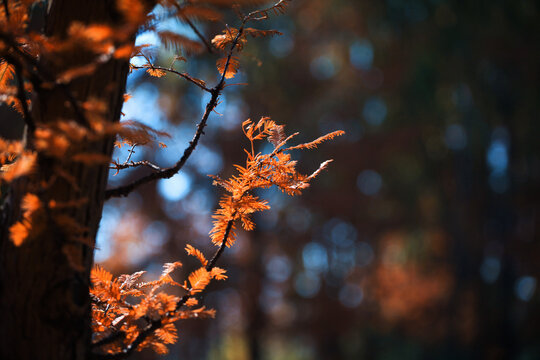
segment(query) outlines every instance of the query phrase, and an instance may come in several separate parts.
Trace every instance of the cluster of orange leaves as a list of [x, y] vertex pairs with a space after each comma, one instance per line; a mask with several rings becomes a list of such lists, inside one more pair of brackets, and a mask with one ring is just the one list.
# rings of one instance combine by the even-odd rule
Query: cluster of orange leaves
[[[223, 34], [217, 35], [212, 39], [212, 44], [221, 51], [226, 51], [228, 47], [236, 40], [237, 42], [234, 51], [241, 52], [247, 42], [247, 35], [254, 37], [281, 35], [280, 31], [272, 30], [263, 30], [251, 28], [244, 28], [241, 34], [239, 36], [239, 29], [232, 27], [230, 27], [223, 31]], [[228, 60], [226, 56], [218, 59], [216, 63], [217, 68], [220, 73], [224, 73], [225, 78], [229, 79], [234, 77], [238, 71], [240, 64], [239, 58], [236, 56], [232, 56], [229, 60]], [[225, 71], [225, 67], [227, 60], [229, 61], [229, 67]]]
[[[26, 30], [29, 17], [27, 8], [35, 1], [29, 0], [23, 0], [19, 1], [10, 1], [8, 6], [9, 8], [9, 20], [5, 14], [5, 8], [0, 5], [0, 33], [11, 33], [15, 37], [19, 37], [23, 36]], [[20, 100], [17, 96], [17, 87], [12, 84], [15, 77], [15, 67], [6, 61], [0, 56], [0, 93], [1, 95], [0, 102], [4, 102], [22, 114], [23, 110]], [[0, 40], [0, 52], [4, 50], [3, 44]], [[26, 90], [31, 90], [30, 84], [25, 84]]]
[[[159, 319], [163, 325], [157, 329], [142, 342], [137, 349], [151, 347], [159, 353], [167, 352], [165, 345], [175, 342], [177, 335], [173, 322], [180, 319], [214, 315], [214, 311], [203, 307], [195, 308], [198, 302], [195, 296], [206, 288], [212, 279], [221, 280], [226, 278], [224, 270], [214, 266], [206, 258], [202, 252], [188, 244], [186, 250], [188, 254], [197, 258], [202, 265], [188, 276], [188, 280], [181, 284], [174, 281], [170, 276], [171, 271], [180, 266], [179, 262], [167, 264], [159, 280], [146, 283], [136, 283], [144, 272], [138, 272], [131, 275], [123, 275], [113, 281], [111, 275], [99, 267], [95, 268], [92, 273], [93, 288], [91, 292], [95, 299], [93, 306], [94, 333], [96, 342], [107, 337], [114, 331], [123, 331], [126, 335], [120, 343], [108, 344], [102, 349], [110, 353], [115, 353], [130, 345], [147, 326], [148, 321]], [[233, 175], [227, 181], [213, 175], [214, 184], [223, 187], [227, 193], [221, 199], [214, 215], [214, 223], [210, 235], [213, 243], [221, 248], [233, 246], [236, 237], [235, 224], [239, 221], [245, 230], [253, 230], [255, 226], [250, 216], [255, 212], [270, 209], [267, 202], [252, 194], [254, 190], [275, 186], [288, 195], [298, 195], [325, 168], [331, 160], [323, 162], [316, 171], [309, 175], [303, 175], [297, 172], [296, 165], [288, 151], [298, 149], [313, 149], [323, 142], [342, 135], [344, 131], [335, 131], [310, 142], [294, 146], [286, 147], [288, 141], [299, 133], [286, 137], [284, 131], [284, 126], [278, 125], [268, 117], [263, 117], [257, 123], [247, 120], [242, 125], [243, 132], [250, 142], [250, 150], [245, 149], [247, 156], [246, 167], [235, 165], [239, 175]], [[180, 287], [186, 294], [182, 298], [155, 291], [164, 284]], [[265, 138], [274, 145], [273, 151], [267, 154], [254, 152], [255, 142]], [[137, 305], [125, 302], [128, 297], [137, 297], [141, 299]], [[140, 318], [148, 320], [141, 324]]]
[[[122, 332], [124, 337], [115, 342], [103, 346], [102, 350], [109, 353], [117, 353], [133, 342], [145, 329], [146, 324], [150, 321], [160, 320], [160, 326], [143, 340], [136, 349], [140, 350], [149, 347], [161, 355], [168, 352], [166, 345], [175, 343], [178, 337], [174, 322], [182, 319], [214, 317], [215, 311], [198, 305], [198, 300], [193, 296], [205, 289], [211, 279], [222, 280], [226, 279], [225, 270], [217, 267], [207, 270], [205, 266], [208, 262], [202, 253], [188, 244], [186, 250], [188, 254], [196, 257], [201, 263], [201, 267], [191, 273], [186, 281], [182, 284], [174, 281], [170, 274], [176, 269], [182, 266], [181, 262], [166, 263], [159, 279], [154, 281], [146, 282], [139, 281], [145, 272], [140, 271], [130, 275], [122, 275], [114, 279], [112, 274], [98, 266], [93, 269], [91, 274], [92, 286], [90, 292], [93, 299], [92, 310], [92, 324], [95, 342], [97, 343], [115, 332]], [[183, 303], [187, 308], [179, 309], [178, 304], [181, 298], [158, 290], [165, 285], [181, 288], [186, 294]]]
[[[46, 58], [53, 68], [61, 68], [60, 72], [54, 73], [53, 79], [44, 78], [40, 86], [50, 88], [69, 83], [80, 77], [93, 75], [99, 65], [113, 58], [126, 59], [136, 56], [143, 57], [148, 61], [143, 66], [151, 76], [161, 77], [166, 73], [152, 64], [149, 45], [133, 46], [130, 39], [139, 27], [144, 26], [146, 30], [156, 31], [163, 44], [167, 47], [188, 53], [197, 53], [203, 49], [203, 44], [168, 30], [158, 31], [158, 20], [142, 0], [117, 0], [117, 8], [126, 21], [116, 26], [98, 23], [85, 25], [74, 21], [67, 30], [68, 36], [63, 38], [49, 37], [28, 30], [29, 10], [36, 0], [12, 0], [7, 3], [8, 15], [2, 5], [0, 9], [0, 102], [6, 103], [23, 115], [23, 107], [19, 97], [15, 67], [1, 56], [4, 51], [9, 55], [20, 55], [8, 46], [3, 37], [16, 39], [20, 52], [33, 59]], [[38, 152], [67, 161], [83, 162], [87, 164], [108, 162], [107, 158], [95, 153], [89, 153], [76, 146], [118, 133], [122, 140], [117, 144], [146, 145], [157, 136], [165, 135], [134, 121], [120, 125], [106, 123], [106, 104], [93, 98], [81, 104], [89, 124], [82, 124], [76, 120], [61, 119], [54, 123], [38, 124], [34, 135], [34, 150], [24, 149], [20, 142], [0, 142], [1, 181], [9, 182], [34, 170]], [[227, 7], [263, 4], [266, 0], [202, 0], [195, 2], [179, 2], [172, 0], [161, 0], [157, 3], [180, 21], [216, 21], [224, 18], [220, 7]], [[228, 27], [223, 33], [214, 37], [212, 43], [218, 51], [225, 52], [238, 36], [233, 50], [240, 53], [247, 41], [246, 36], [258, 37], [281, 34], [274, 30], [262, 30], [244, 27], [240, 36], [238, 28]], [[217, 69], [228, 79], [235, 75], [240, 65], [238, 56], [224, 57], [217, 59]], [[90, 60], [69, 68], [63, 66], [63, 57], [73, 51], [87, 51], [94, 56]], [[267, 17], [269, 12], [282, 13], [288, 0], [281, 0], [269, 8], [253, 13], [258, 16]], [[31, 82], [22, 80], [25, 92], [32, 92], [34, 87]], [[194, 82], [204, 86], [204, 81], [183, 74]], [[175, 60], [187, 60], [182, 56], [176, 55]], [[26, 102], [31, 106], [30, 96]]]
[[[20, 52], [33, 59], [46, 58], [53, 68], [58, 67], [63, 71], [54, 74], [54, 79], [48, 79], [42, 73], [43, 81], [40, 87], [49, 88], [68, 84], [79, 77], [91, 76], [99, 65], [113, 58], [143, 57], [148, 61], [143, 66], [151, 76], [162, 77], [166, 71], [155, 68], [151, 61], [151, 52], [147, 52], [149, 45], [132, 46], [130, 40], [133, 34], [141, 26], [156, 31], [165, 46], [191, 53], [200, 51], [203, 47], [201, 43], [167, 30], [159, 31], [156, 18], [141, 0], [117, 0], [117, 7], [126, 22], [114, 26], [97, 23], [87, 25], [74, 21], [67, 30], [68, 36], [64, 38], [47, 37], [28, 30], [29, 8], [36, 1], [28, 0], [12, 0], [7, 3], [9, 17], [4, 8], [0, 6], [0, 35], [17, 40]], [[0, 141], [0, 181], [8, 183], [19, 177], [28, 175], [37, 170], [38, 155], [58, 159], [61, 163], [78, 162], [89, 165], [110, 163], [109, 157], [85, 148], [87, 144], [115, 135], [119, 137], [116, 146], [126, 144], [133, 146], [153, 144], [157, 137], [169, 135], [132, 120], [126, 121], [119, 124], [107, 122], [107, 106], [102, 100], [91, 99], [79, 104], [84, 113], [86, 124], [77, 119], [62, 119], [46, 124], [38, 123], [30, 137], [31, 145], [25, 148], [20, 141]], [[266, 2], [262, 0], [204, 0], [180, 3], [173, 0], [160, 0], [158, 4], [181, 21], [215, 21], [224, 17], [219, 8], [224, 6], [255, 5]], [[14, 65], [2, 59], [1, 51], [17, 55], [0, 36], [0, 101], [7, 103], [23, 115], [23, 107], [19, 98], [17, 82], [28, 74], [17, 79]], [[229, 51], [241, 52], [247, 42], [247, 36], [257, 37], [281, 34], [277, 31], [246, 28], [229, 27], [211, 41], [216, 50], [224, 52]], [[33, 224], [38, 230], [37, 221], [32, 221], [32, 214], [23, 209], [22, 219], [13, 225], [10, 230], [12, 242], [19, 247], [28, 237]], [[230, 54], [217, 59], [217, 69], [227, 80], [235, 75], [239, 67], [239, 58]], [[62, 67], [62, 60], [66, 53], [83, 50], [95, 55], [91, 60], [66, 69]], [[281, 0], [269, 8], [244, 15], [242, 20], [251, 19], [258, 20], [268, 17], [269, 12], [282, 13], [288, 0]], [[86, 231], [64, 216], [57, 222], [60, 228], [68, 226], [76, 234], [72, 240], [89, 242], [80, 235]], [[76, 189], [77, 182], [60, 167], [53, 169], [54, 178], [42, 187], [50, 186], [60, 177]], [[25, 92], [33, 92], [33, 83], [23, 80]], [[205, 87], [204, 81], [182, 74], [194, 82]], [[54, 207], [45, 202], [46, 211]], [[182, 56], [176, 55], [175, 59], [187, 60]], [[27, 95], [28, 107], [32, 103]], [[39, 231], [33, 231], [34, 235], [39, 235]], [[30, 192], [28, 196], [38, 197]], [[242, 17], [237, 7], [238, 16]]]
[[[319, 174], [332, 160], [324, 161], [317, 170], [310, 175], [304, 175], [297, 172], [295, 162], [288, 151], [296, 149], [311, 149], [316, 147], [321, 143], [343, 134], [343, 131], [334, 131], [311, 142], [289, 147], [285, 147], [288, 141], [299, 133], [296, 133], [288, 137], [285, 136], [283, 125], [278, 125], [268, 117], [263, 117], [257, 124], [248, 119], [241, 125], [245, 135], [250, 142], [250, 150], [245, 150], [247, 157], [245, 167], [234, 165], [239, 173], [226, 181], [214, 175], [214, 184], [223, 187], [228, 194], [222, 196], [219, 203], [220, 207], [215, 214], [213, 227], [210, 234], [212, 241], [215, 245], [220, 245], [226, 233], [228, 225], [232, 220], [231, 230], [226, 240], [226, 246], [230, 247], [235, 241], [235, 221], [239, 219], [244, 230], [254, 230], [254, 225], [250, 217], [254, 212], [266, 210], [270, 208], [267, 202], [251, 194], [256, 189], [264, 189], [276, 185], [282, 192], [292, 196], [300, 194], [302, 190], [309, 186], [309, 182]], [[256, 153], [254, 142], [266, 138], [275, 146], [270, 154]]]
[[[47, 37], [28, 30], [29, 9], [34, 0], [12, 0], [7, 3], [8, 12], [0, 5], [0, 101], [9, 104], [26, 117], [24, 109], [32, 105], [26, 93], [31, 93], [36, 85], [48, 89], [67, 86], [77, 78], [94, 75], [100, 65], [112, 59], [128, 59], [135, 56], [143, 57], [147, 62], [142, 66], [150, 76], [161, 77], [174, 68], [161, 68], [152, 64], [152, 49], [147, 45], [133, 46], [132, 39], [138, 28], [155, 31], [165, 47], [187, 54], [197, 53], [204, 49], [203, 44], [180, 34], [158, 28], [159, 21], [142, 0], [117, 0], [117, 8], [124, 20], [117, 25], [71, 23], [65, 38]], [[110, 354], [122, 352], [134, 345], [139, 350], [150, 347], [159, 353], [166, 353], [168, 344], [175, 343], [178, 337], [174, 321], [196, 317], [214, 317], [215, 311], [199, 305], [197, 297], [212, 280], [226, 280], [225, 270], [214, 266], [219, 254], [209, 261], [200, 250], [187, 244], [186, 253], [197, 258], [202, 265], [190, 273], [183, 283], [174, 281], [170, 274], [183, 264], [179, 262], [165, 264], [159, 280], [142, 282], [143, 271], [117, 277], [97, 266], [91, 274], [92, 319], [93, 340], [99, 351]], [[269, 209], [268, 203], [253, 194], [254, 190], [275, 186], [288, 195], [299, 195], [331, 160], [324, 162], [310, 175], [299, 174], [289, 152], [296, 149], [313, 149], [326, 140], [342, 135], [342, 131], [333, 132], [310, 142], [294, 146], [286, 145], [296, 134], [286, 137], [283, 126], [264, 116], [257, 124], [247, 119], [241, 127], [250, 144], [245, 166], [236, 165], [238, 174], [226, 180], [213, 176], [214, 184], [223, 187], [227, 193], [220, 200], [210, 235], [212, 242], [221, 249], [234, 245], [236, 224], [240, 223], [245, 230], [253, 230], [255, 226], [251, 218], [253, 213]], [[110, 158], [89, 149], [88, 144], [118, 135], [117, 146], [153, 145], [157, 137], [169, 135], [132, 120], [119, 123], [107, 122], [107, 106], [102, 100], [90, 99], [71, 106], [79, 106], [84, 118], [77, 118], [75, 109], [73, 118], [59, 119], [55, 122], [34, 124], [25, 147], [21, 141], [6, 141], [0, 138], [0, 183], [6, 184], [40, 170], [38, 159], [55, 159], [54, 164], [79, 163], [90, 165], [110, 163]], [[271, 7], [243, 15], [238, 6], [262, 4], [267, 0], [204, 0], [180, 2], [173, 0], [158, 0], [158, 4], [180, 21], [215, 21], [223, 18], [221, 7], [234, 7], [242, 23], [239, 28], [229, 27], [212, 39], [211, 46], [223, 55], [216, 62], [217, 71], [226, 79], [234, 77], [239, 68], [239, 54], [246, 45], [248, 36], [255, 37], [281, 35], [278, 31], [245, 27], [246, 21], [266, 19], [270, 13], [282, 13], [288, 0], [279, 0]], [[11, 242], [17, 246], [39, 237], [45, 222], [51, 220], [66, 233], [73, 244], [64, 244], [63, 251], [69, 260], [76, 242], [93, 247], [93, 239], [86, 238], [87, 230], [68, 215], [65, 209], [80, 206], [86, 199], [64, 202], [40, 198], [41, 193], [61, 178], [77, 190], [76, 180], [60, 166], [50, 170], [54, 174], [49, 181], [22, 198], [20, 218], [9, 229]], [[83, 50], [88, 53], [90, 59], [68, 68], [63, 66], [64, 55]], [[274, 146], [272, 152], [265, 154], [255, 152], [255, 141], [269, 140]], [[37, 64], [39, 58], [47, 60], [52, 72], [42, 74]], [[203, 81], [182, 73], [184, 77], [208, 91]], [[18, 68], [5, 59], [16, 58], [26, 63]], [[182, 297], [161, 291], [163, 287], [173, 287]], [[74, 260], [71, 264], [76, 269], [84, 268]], [[187, 61], [182, 55], [176, 55], [174, 60]], [[38, 83], [30, 82], [30, 78], [39, 78]]]
[[[32, 174], [37, 168], [37, 155], [58, 159], [55, 170], [50, 182], [42, 185], [40, 190], [44, 190], [61, 177], [75, 188], [78, 186], [75, 179], [69, 174], [62, 170], [61, 163], [83, 163], [89, 165], [110, 163], [110, 158], [101, 154], [87, 151], [84, 145], [115, 134], [119, 137], [118, 144], [152, 145], [157, 138], [169, 135], [153, 129], [141, 123], [134, 121], [127, 121], [120, 123], [107, 123], [100, 119], [92, 122], [90, 129], [80, 125], [73, 121], [61, 121], [45, 126], [39, 125], [34, 132], [33, 144], [34, 150], [24, 149], [20, 141], [7, 141], [0, 138], [0, 181], [9, 183], [20, 177]], [[67, 207], [75, 207], [83, 204], [86, 200], [82, 199], [71, 204], [56, 201], [52, 199], [43, 204], [36, 193], [28, 193], [24, 196], [21, 207], [22, 213], [22, 219], [14, 223], [10, 228], [10, 238], [14, 245], [19, 246], [32, 235], [35, 239], [40, 236], [44, 219], [43, 211], [49, 213], [59, 229], [64, 230], [71, 240], [91, 245], [91, 240], [84, 237], [86, 229], [78, 225], [79, 224], [61, 211]], [[77, 269], [81, 265], [74, 264]], [[65, 252], [70, 252], [66, 247]]]

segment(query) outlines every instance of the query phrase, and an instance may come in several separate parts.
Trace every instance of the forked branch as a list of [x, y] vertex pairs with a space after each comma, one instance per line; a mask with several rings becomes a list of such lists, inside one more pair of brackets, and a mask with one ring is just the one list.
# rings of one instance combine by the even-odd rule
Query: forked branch
[[225, 85], [226, 75], [228, 69], [231, 63], [231, 57], [242, 35], [246, 22], [250, 19], [248, 14], [244, 19], [241, 26], [232, 43], [219, 81], [214, 88], [208, 90], [211, 94], [211, 98], [207, 104], [205, 111], [195, 133], [193, 138], [185, 149], [182, 157], [178, 160], [174, 166], [152, 173], [140, 178], [129, 184], [107, 190], [105, 194], [105, 199], [116, 197], [126, 196], [139, 186], [160, 179], [166, 179], [170, 178], [179, 172], [185, 164], [196, 147], [202, 134], [204, 134], [204, 129], [207, 124], [208, 118], [217, 105], [219, 97]]

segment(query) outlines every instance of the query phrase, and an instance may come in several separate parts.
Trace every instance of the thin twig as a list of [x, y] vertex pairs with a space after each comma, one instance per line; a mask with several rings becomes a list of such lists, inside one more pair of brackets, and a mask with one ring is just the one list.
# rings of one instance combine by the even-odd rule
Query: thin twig
[[110, 166], [109, 169], [115, 170], [119, 171], [128, 168], [132, 168], [136, 167], [145, 166], [150, 168], [155, 171], [161, 171], [162, 169], [158, 166], [148, 161], [144, 160], [142, 161], [136, 161], [126, 162], [121, 164], [115, 163], [113, 163], [113, 166]]
[[127, 168], [132, 168], [141, 166], [145, 166], [150, 168], [156, 171], [161, 171], [162, 169], [158, 166], [146, 160], [138, 161], [130, 161], [132, 156], [135, 152], [134, 149], [138, 144], [133, 144], [129, 150], [128, 149], [128, 154], [127, 158], [123, 163], [113, 162], [113, 165], [108, 168], [118, 171], [114, 174], [117, 175], [119, 171]]
[[132, 156], [134, 152], [134, 150], [137, 145], [138, 144], [133, 144], [129, 151], [128, 151], [129, 153], [127, 158], [125, 162], [123, 163], [125, 164], [130, 161]]
[[[209, 92], [213, 91], [212, 90], [206, 87], [206, 86], [199, 82], [194, 79], [186, 73], [182, 73], [175, 70], [171, 68], [167, 68], [159, 66], [152, 65], [150, 69], [155, 69], [173, 73], [191, 82], [199, 87], [203, 90]], [[148, 69], [148, 67], [142, 66], [138, 66], [131, 64], [132, 69]]]

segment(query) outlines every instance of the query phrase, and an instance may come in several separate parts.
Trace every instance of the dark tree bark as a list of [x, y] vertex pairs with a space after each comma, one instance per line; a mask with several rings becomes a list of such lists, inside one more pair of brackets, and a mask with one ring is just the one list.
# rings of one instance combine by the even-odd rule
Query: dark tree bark
[[[0, 359], [45, 359], [68, 360], [89, 358], [91, 339], [91, 310], [89, 294], [89, 275], [93, 262], [93, 247], [72, 241], [51, 219], [47, 219], [39, 237], [29, 238], [18, 248], [9, 241], [8, 227], [20, 217], [19, 207], [22, 196], [42, 183], [51, 180], [58, 168], [74, 177], [76, 186], [60, 179], [39, 195], [42, 200], [70, 201], [83, 198], [88, 201], [81, 206], [66, 210], [66, 215], [70, 216], [87, 229], [88, 238], [94, 241], [101, 215], [109, 165], [87, 166], [81, 164], [67, 163], [40, 155], [37, 170], [31, 177], [11, 184], [8, 195], [2, 206], [2, 227], [0, 233], [0, 311], [2, 318], [0, 322]], [[128, 69], [127, 61], [112, 60], [99, 67], [94, 75], [81, 78], [72, 83], [69, 90], [79, 103], [91, 98], [101, 99], [107, 106], [107, 121], [115, 122], [119, 120]], [[115, 24], [120, 20], [115, 8], [115, 0], [53, 0], [47, 17], [46, 29], [47, 35], [64, 36], [71, 22]], [[48, 123], [61, 119], [74, 119], [73, 109], [67, 105], [65, 93], [55, 90], [39, 90], [33, 106], [33, 116], [37, 123]], [[62, 63], [46, 64], [55, 73], [60, 70], [86, 61], [84, 52], [77, 52], [60, 59]], [[87, 150], [104, 154], [111, 157], [113, 138], [89, 144]], [[71, 250], [71, 263], [65, 254], [66, 246]], [[82, 265], [79, 269], [74, 269], [73, 262]]]

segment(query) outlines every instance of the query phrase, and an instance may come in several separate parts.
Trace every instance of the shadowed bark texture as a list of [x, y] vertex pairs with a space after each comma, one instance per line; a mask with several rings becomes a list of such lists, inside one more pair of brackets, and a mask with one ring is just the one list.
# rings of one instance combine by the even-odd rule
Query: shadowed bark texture
[[[77, 360], [90, 358], [91, 328], [91, 312], [89, 293], [89, 275], [93, 260], [93, 245], [101, 216], [109, 165], [90, 166], [65, 162], [42, 155], [38, 160], [38, 168], [31, 177], [12, 183], [2, 207], [2, 226], [0, 234], [0, 310], [2, 317], [0, 324], [0, 359], [33, 359]], [[73, 218], [85, 229], [89, 244], [73, 241], [47, 216], [40, 236], [36, 238], [29, 237], [21, 247], [15, 247], [9, 239], [9, 226], [20, 218], [19, 206], [22, 196], [44, 182], [54, 184], [39, 194], [41, 201], [65, 201], [87, 199], [80, 207], [65, 210], [65, 214]], [[115, 122], [119, 119], [128, 68], [128, 62], [113, 59], [99, 67], [94, 75], [75, 80], [68, 88], [79, 104], [92, 97], [101, 100], [107, 105], [107, 121]], [[50, 6], [45, 29], [47, 35], [63, 37], [71, 22], [116, 24], [120, 20], [113, 0], [53, 0]], [[58, 89], [50, 90], [39, 89], [33, 103], [32, 113], [36, 123], [48, 123], [63, 119], [75, 119], [73, 108], [68, 105], [65, 93]], [[84, 51], [77, 51], [51, 63], [41, 63], [53, 73], [87, 61]], [[88, 144], [88, 151], [101, 153], [111, 157], [113, 138]], [[71, 176], [73, 181], [58, 179], [51, 183], [51, 178], [57, 175], [59, 169]]]

